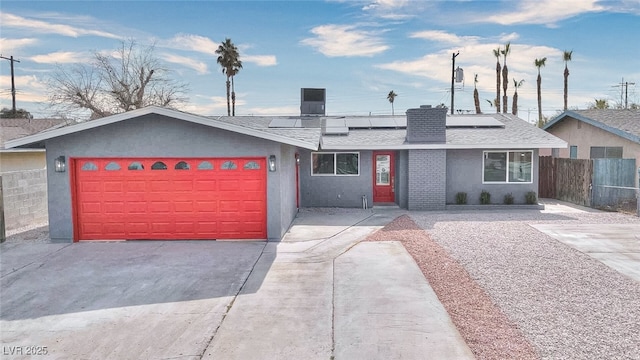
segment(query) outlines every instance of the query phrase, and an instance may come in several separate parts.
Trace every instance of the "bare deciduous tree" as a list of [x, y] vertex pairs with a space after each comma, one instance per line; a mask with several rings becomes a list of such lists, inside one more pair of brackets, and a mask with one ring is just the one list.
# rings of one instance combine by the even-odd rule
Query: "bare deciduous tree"
[[58, 66], [48, 80], [50, 105], [61, 112], [83, 110], [88, 110], [92, 119], [154, 105], [173, 108], [186, 101], [185, 93], [187, 89], [186, 84], [171, 79], [169, 71], [154, 54], [154, 46], [139, 47], [133, 39], [121, 43], [119, 48], [111, 53], [95, 52], [93, 61], [89, 64], [76, 63], [68, 67]]

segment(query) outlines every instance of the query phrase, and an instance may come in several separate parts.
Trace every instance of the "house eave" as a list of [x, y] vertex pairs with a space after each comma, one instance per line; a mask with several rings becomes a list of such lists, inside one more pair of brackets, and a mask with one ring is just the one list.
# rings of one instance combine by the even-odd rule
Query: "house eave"
[[281, 143], [317, 151], [318, 145], [311, 142], [300, 140], [228, 123], [175, 110], [168, 109], [155, 106], [150, 106], [143, 108], [130, 111], [87, 122], [47, 131], [5, 142], [5, 148], [9, 149], [28, 145], [50, 139], [107, 125], [133, 118], [151, 114], [161, 115], [207, 126]]
[[466, 149], [538, 149], [567, 148], [568, 144], [565, 142], [552, 144], [546, 143], [542, 144], [532, 143], [525, 143], [516, 145], [512, 144], [412, 144], [390, 145], [331, 145], [327, 146], [323, 144], [321, 146], [321, 150], [403, 150], [426, 149], [436, 150], [443, 149], [445, 150]]
[[620, 137], [633, 142], [640, 144], [640, 137], [634, 135], [592, 119], [584, 116], [580, 114], [573, 111], [565, 111], [553, 120], [545, 125], [542, 129], [546, 131], [551, 128], [555, 125], [563, 120], [568, 117], [572, 118], [613, 134]]
[[37, 153], [46, 151], [45, 149], [37, 148], [12, 148], [10, 149], [0, 149], [0, 153], [18, 153], [33, 152]]

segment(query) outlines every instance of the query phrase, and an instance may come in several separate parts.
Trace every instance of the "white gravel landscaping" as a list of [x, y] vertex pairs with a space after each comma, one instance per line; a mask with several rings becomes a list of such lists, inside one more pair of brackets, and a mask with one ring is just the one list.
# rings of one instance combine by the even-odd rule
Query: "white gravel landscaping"
[[517, 327], [534, 347], [542, 359], [640, 359], [640, 283], [619, 273], [596, 260], [540, 232], [529, 225], [550, 223], [587, 224], [640, 223], [640, 217], [615, 213], [591, 212], [547, 213], [536, 211], [471, 211], [457, 213], [445, 212], [410, 212], [411, 218], [454, 259], [462, 265], [474, 281], [486, 292], [493, 302]]

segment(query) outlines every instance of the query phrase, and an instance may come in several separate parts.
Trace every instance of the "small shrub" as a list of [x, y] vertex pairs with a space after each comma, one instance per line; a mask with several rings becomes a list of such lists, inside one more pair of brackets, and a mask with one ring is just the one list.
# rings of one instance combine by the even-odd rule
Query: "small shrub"
[[510, 205], [514, 203], [514, 198], [512, 194], [513, 193], [509, 193], [504, 196], [504, 204]]
[[525, 200], [526, 204], [537, 204], [537, 197], [536, 192], [532, 191], [525, 193]]
[[465, 192], [458, 192], [456, 195], [456, 204], [461, 205], [467, 204], [467, 193]]
[[489, 192], [484, 190], [481, 192], [480, 199], [480, 203], [484, 205], [486, 205], [491, 203], [490, 198], [491, 197]]

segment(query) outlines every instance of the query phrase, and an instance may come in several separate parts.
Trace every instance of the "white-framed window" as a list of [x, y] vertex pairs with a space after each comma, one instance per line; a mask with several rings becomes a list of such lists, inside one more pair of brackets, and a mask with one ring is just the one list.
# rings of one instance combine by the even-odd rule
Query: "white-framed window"
[[483, 151], [483, 183], [532, 183], [532, 165], [533, 151]]
[[311, 172], [312, 176], [359, 176], [359, 152], [313, 152], [311, 155]]

